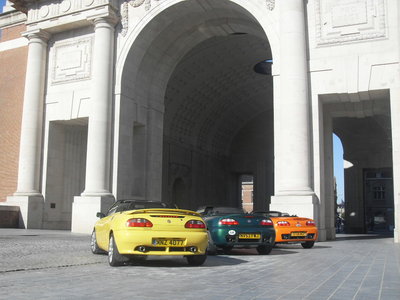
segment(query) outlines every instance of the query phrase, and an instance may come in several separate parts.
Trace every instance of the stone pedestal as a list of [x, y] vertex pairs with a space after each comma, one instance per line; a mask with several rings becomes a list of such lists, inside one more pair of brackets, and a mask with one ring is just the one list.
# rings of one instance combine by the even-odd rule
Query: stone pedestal
[[0, 209], [0, 228], [19, 228], [20, 208], [17, 206], [13, 206], [5, 205], [1, 202]]
[[72, 219], [71, 232], [78, 233], [86, 233], [90, 234], [92, 232], [94, 224], [98, 219], [96, 216], [97, 212], [101, 212], [106, 213], [111, 206], [114, 202], [114, 196], [78, 196], [74, 198], [72, 210]]
[[7, 202], [1, 203], [1, 205], [14, 206], [19, 207], [20, 211], [19, 222], [19, 228], [34, 229], [41, 229], [42, 227], [43, 216], [44, 204], [44, 197], [36, 195], [34, 196], [20, 196], [11, 196], [7, 197]]
[[318, 198], [314, 195], [305, 195], [301, 196], [297, 195], [294, 196], [290, 195], [281, 195], [277, 196], [272, 196], [271, 198], [270, 211], [277, 211], [289, 213], [291, 215], [295, 215], [310, 218], [315, 220], [318, 214], [319, 209], [318, 208]]

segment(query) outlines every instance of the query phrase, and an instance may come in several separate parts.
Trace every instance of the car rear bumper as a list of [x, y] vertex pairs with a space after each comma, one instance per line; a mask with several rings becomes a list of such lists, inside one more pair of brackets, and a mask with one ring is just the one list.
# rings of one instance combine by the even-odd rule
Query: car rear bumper
[[[152, 255], [205, 255], [208, 244], [207, 232], [200, 231], [186, 232], [151, 231], [143, 232], [122, 230], [113, 232], [119, 253], [123, 254]], [[156, 242], [162, 240], [168, 240], [170, 244], [161, 245]]]
[[[283, 229], [281, 228], [276, 231], [276, 234], [275, 243], [288, 243], [299, 242], [312, 241], [316, 241], [318, 237], [318, 229], [316, 228], [306, 228], [308, 229], [300, 228], [302, 229], [296, 228], [287, 228]], [[295, 234], [299, 234], [300, 233], [304, 235], [300, 237], [299, 236], [295, 236]]]
[[[267, 231], [258, 231], [251, 230], [247, 232], [243, 230], [232, 232], [232, 230], [224, 229], [216, 229], [211, 232], [211, 236], [213, 244], [219, 247], [231, 246], [236, 247], [242, 247], [247, 248], [256, 247], [262, 245], [266, 245], [266, 246], [274, 244], [275, 237], [275, 233], [273, 230]], [[258, 239], [254, 238], [248, 239], [239, 237], [239, 234], [243, 233], [255, 233], [260, 235]]]

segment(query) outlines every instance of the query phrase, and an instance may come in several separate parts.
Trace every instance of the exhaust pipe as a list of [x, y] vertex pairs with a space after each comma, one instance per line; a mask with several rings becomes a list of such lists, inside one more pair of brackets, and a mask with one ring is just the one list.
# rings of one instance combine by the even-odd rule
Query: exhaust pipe
[[197, 252], [197, 247], [191, 246], [193, 247], [189, 247], [189, 251], [193, 253]]
[[139, 252], [146, 252], [146, 247], [144, 246], [138, 246], [138, 248], [137, 248]]

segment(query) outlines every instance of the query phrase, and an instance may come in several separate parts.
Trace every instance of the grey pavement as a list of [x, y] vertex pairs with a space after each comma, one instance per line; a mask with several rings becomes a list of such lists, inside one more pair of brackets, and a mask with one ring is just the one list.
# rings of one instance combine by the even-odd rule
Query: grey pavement
[[282, 245], [273, 249], [270, 255], [260, 256], [253, 250], [234, 250], [231, 255], [210, 256], [202, 267], [189, 267], [183, 257], [152, 257], [145, 261], [121, 267], [109, 267], [106, 255], [93, 255], [90, 251], [90, 236], [61, 231], [9, 229], [0, 229], [0, 299], [207, 299], [325, 299], [400, 300], [400, 244], [393, 244], [393, 239], [389, 237], [368, 235], [338, 235], [337, 241], [319, 242], [311, 249], [304, 249], [299, 245]]

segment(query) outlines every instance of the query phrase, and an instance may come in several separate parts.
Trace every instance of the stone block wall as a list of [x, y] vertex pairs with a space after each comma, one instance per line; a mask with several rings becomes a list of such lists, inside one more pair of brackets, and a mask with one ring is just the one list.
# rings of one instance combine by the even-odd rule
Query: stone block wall
[[[23, 101], [27, 54], [28, 46], [13, 48], [13, 41], [21, 38], [21, 33], [25, 28], [24, 24], [12, 27], [4, 28], [1, 33], [0, 48], [0, 126], [0, 167], [0, 202], [4, 202], [7, 196], [11, 195], [16, 191], [17, 183], [20, 135]], [[7, 43], [8, 47], [1, 47], [1, 46]]]

